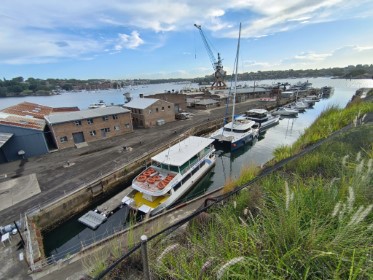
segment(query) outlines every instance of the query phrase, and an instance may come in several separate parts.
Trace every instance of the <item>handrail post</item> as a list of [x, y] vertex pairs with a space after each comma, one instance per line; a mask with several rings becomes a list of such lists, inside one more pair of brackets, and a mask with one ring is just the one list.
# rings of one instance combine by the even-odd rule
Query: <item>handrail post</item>
[[147, 247], [147, 237], [146, 235], [142, 235], [141, 238], [141, 251], [143, 267], [144, 277], [145, 280], [150, 280], [150, 273], [148, 260]]

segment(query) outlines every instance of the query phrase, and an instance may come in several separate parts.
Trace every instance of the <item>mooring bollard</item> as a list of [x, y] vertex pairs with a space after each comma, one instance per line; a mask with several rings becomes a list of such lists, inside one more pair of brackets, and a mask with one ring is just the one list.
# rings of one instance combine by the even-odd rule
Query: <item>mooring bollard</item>
[[143, 266], [144, 275], [144, 279], [146, 280], [150, 280], [150, 273], [148, 261], [147, 246], [147, 237], [146, 235], [142, 235], [141, 238], [141, 250]]

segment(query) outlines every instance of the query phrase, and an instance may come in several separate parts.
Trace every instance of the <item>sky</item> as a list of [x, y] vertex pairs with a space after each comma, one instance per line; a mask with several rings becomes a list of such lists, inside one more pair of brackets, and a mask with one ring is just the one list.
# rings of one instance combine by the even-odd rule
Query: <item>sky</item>
[[39, 78], [84, 79], [98, 78], [109, 79], [128, 79], [193, 78], [212, 74], [213, 70], [208, 53], [198, 29], [193, 24], [200, 24], [215, 58], [219, 52], [223, 60], [224, 69], [230, 74], [233, 70], [238, 38], [239, 24], [242, 23], [238, 72], [298, 69], [315, 69], [373, 63], [373, 0], [223, 0], [64, 0], [1, 0], [0, 11], [0, 77], [10, 79], [18, 76]]

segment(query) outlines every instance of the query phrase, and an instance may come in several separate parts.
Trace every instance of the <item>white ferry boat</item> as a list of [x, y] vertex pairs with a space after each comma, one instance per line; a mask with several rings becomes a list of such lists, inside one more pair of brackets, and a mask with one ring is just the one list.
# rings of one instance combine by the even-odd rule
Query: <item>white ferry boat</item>
[[152, 215], [157, 214], [173, 204], [184, 195], [212, 168], [216, 161], [215, 152], [212, 139], [194, 136], [190, 136], [180, 142], [151, 158], [151, 165], [141, 173], [133, 180], [129, 194], [122, 199], [122, 203], [133, 209]]

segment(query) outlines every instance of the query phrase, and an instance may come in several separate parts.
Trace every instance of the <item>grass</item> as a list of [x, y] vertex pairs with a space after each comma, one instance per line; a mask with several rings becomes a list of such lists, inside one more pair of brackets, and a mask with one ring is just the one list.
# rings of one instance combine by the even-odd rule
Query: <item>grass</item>
[[[370, 279], [373, 275], [372, 249], [373, 244], [372, 233], [372, 193], [371, 184], [373, 177], [366, 154], [361, 156], [359, 163], [354, 159], [342, 165], [343, 155], [332, 151], [332, 163], [339, 165], [324, 172], [329, 176], [314, 176], [310, 173], [298, 175], [298, 170], [304, 169], [298, 165], [305, 159], [299, 160], [285, 170], [265, 178], [254, 188], [243, 192], [222, 207], [214, 209], [203, 221], [193, 222], [177, 241], [177, 250], [164, 255], [161, 262], [152, 263], [152, 269], [159, 279], [332, 279]], [[324, 168], [328, 169], [329, 158], [324, 156], [325, 150], [333, 148], [326, 146], [319, 149], [310, 161], [325, 162]], [[157, 248], [151, 253], [156, 254], [165, 248]], [[363, 162], [361, 172], [355, 168]], [[263, 192], [258, 201], [258, 188]], [[342, 149], [337, 144], [336, 151]], [[253, 205], [253, 196], [257, 205]], [[366, 131], [362, 134], [372, 135]]]
[[[249, 189], [245, 189], [222, 206], [214, 208], [203, 218], [192, 222], [177, 238], [154, 247], [152, 251], [153, 259], [171, 243], [178, 244], [175, 250], [162, 255], [162, 260], [151, 263], [155, 279], [355, 279], [373, 279], [373, 238], [373, 218], [372, 211], [373, 191], [372, 187], [373, 177], [373, 130], [371, 126], [361, 126], [344, 133], [332, 141], [328, 141], [309, 154], [288, 164], [280, 171], [266, 177]], [[293, 147], [284, 147], [277, 151], [278, 158], [286, 157], [316, 141], [327, 136], [318, 126], [309, 129]], [[344, 113], [336, 108], [329, 108], [322, 117], [341, 123], [330, 125], [329, 134], [349, 123], [355, 113], [364, 109], [351, 108], [352, 112]], [[253, 178], [242, 171], [240, 178], [227, 184], [227, 191]], [[319, 119], [317, 124], [326, 125], [327, 121]], [[254, 174], [252, 167], [248, 174]], [[316, 136], [308, 136], [316, 132]]]
[[335, 106], [332, 106], [328, 108], [322, 113], [320, 115], [310, 127], [306, 129], [304, 133], [299, 138], [292, 146], [281, 146], [275, 149], [274, 154], [275, 158], [274, 161], [278, 161], [296, 154], [308, 146], [313, 144], [322, 139], [324, 139], [334, 132], [354, 122], [356, 117], [360, 117], [369, 112], [373, 112], [373, 102], [362, 102], [357, 100], [344, 109], [340, 109]]

